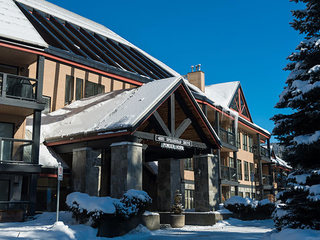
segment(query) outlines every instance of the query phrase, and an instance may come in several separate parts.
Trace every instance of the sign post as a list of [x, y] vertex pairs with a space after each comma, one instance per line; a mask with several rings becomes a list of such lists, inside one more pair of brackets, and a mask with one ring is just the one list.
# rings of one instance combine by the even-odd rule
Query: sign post
[[254, 172], [251, 172], [250, 176], [251, 184], [251, 197], [253, 200], [253, 188], [254, 176]]
[[58, 182], [57, 189], [57, 201], [56, 218], [56, 222], [60, 221], [59, 220], [59, 208], [60, 192], [60, 181], [64, 180], [63, 179], [63, 166], [62, 168], [60, 161], [58, 164], [58, 171], [57, 178]]

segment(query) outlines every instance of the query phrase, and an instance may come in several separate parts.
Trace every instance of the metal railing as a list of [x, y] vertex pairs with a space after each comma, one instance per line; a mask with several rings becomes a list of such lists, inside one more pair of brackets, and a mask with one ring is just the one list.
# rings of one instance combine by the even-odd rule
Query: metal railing
[[235, 181], [239, 180], [237, 178], [237, 169], [235, 168], [233, 168], [225, 166], [221, 166], [221, 179], [223, 179], [231, 181]]
[[236, 146], [235, 138], [235, 134], [226, 130], [222, 128], [220, 128], [220, 136], [219, 136], [223, 142], [227, 143], [231, 145]]
[[254, 153], [255, 157], [259, 157], [259, 148], [260, 150], [260, 156], [268, 158], [270, 158], [270, 153], [268, 149], [262, 146], [256, 147], [258, 146], [254, 146]]
[[263, 175], [262, 177], [262, 181], [263, 185], [273, 185], [272, 176], [270, 175]]
[[0, 162], [18, 162], [31, 163], [32, 161], [32, 153], [33, 141], [31, 140], [24, 140], [20, 139], [6, 138], [0, 137]]
[[37, 98], [37, 93], [38, 81], [35, 79], [28, 78], [26, 77], [9, 74], [0, 72], [0, 96], [4, 97], [15, 98], [24, 100], [35, 101]]

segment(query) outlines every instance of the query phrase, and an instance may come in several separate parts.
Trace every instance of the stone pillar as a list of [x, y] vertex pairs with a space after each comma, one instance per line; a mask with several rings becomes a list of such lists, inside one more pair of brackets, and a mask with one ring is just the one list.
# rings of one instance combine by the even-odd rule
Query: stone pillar
[[117, 143], [113, 143], [111, 146], [111, 178], [110, 180], [111, 184], [110, 189], [110, 193], [111, 197], [117, 198], [121, 198], [126, 191], [130, 189], [142, 190], [142, 144], [133, 142], [121, 142]]
[[210, 154], [204, 155], [194, 156], [194, 163], [195, 185], [195, 211], [200, 212], [205, 212], [214, 210], [218, 206], [219, 202], [219, 178], [218, 173], [219, 169], [218, 164], [218, 160], [219, 160], [217, 156]]
[[181, 191], [181, 187], [180, 160], [171, 158], [169, 159], [162, 159], [158, 160], [158, 210], [161, 211], [170, 211], [171, 208], [174, 200], [174, 196], [177, 189]]
[[101, 158], [97, 157], [101, 154], [101, 151], [94, 151], [90, 148], [80, 148], [78, 149], [73, 149], [72, 171], [73, 191], [77, 191], [81, 192], [86, 193], [92, 196], [99, 196], [100, 189], [101, 167]]

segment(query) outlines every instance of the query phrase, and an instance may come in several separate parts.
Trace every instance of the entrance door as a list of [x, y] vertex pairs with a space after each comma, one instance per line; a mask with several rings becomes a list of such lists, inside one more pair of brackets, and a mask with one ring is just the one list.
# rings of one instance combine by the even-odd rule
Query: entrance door
[[13, 142], [6, 139], [4, 138], [13, 138], [14, 130], [14, 124], [12, 123], [6, 123], [0, 122], [0, 160], [12, 160], [12, 156]]

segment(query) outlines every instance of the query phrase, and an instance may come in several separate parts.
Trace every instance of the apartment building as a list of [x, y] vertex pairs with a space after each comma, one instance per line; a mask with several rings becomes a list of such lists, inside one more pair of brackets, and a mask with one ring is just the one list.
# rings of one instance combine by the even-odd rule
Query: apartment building
[[63, 209], [66, 195], [74, 191], [84, 192], [91, 195], [119, 197], [129, 188], [142, 189], [148, 192], [153, 199], [153, 210], [169, 212], [176, 189], [180, 189], [186, 197], [185, 206], [200, 211], [210, 211], [217, 208], [218, 204], [233, 195], [239, 195], [262, 198], [274, 190], [264, 183], [270, 174], [269, 133], [253, 123], [240, 83], [236, 82], [219, 84], [205, 87], [204, 74], [199, 68], [194, 72], [189, 73], [185, 78], [161, 62], [105, 27], [43, 0], [5, 0], [1, 9], [0, 41], [1, 55], [0, 59], [1, 85], [0, 109], [1, 189], [5, 189], [0, 200], [0, 213], [22, 218], [24, 214], [31, 214], [35, 211], [54, 211], [56, 204], [57, 165], [60, 161], [64, 168], [64, 177], [61, 186], [61, 205]]

